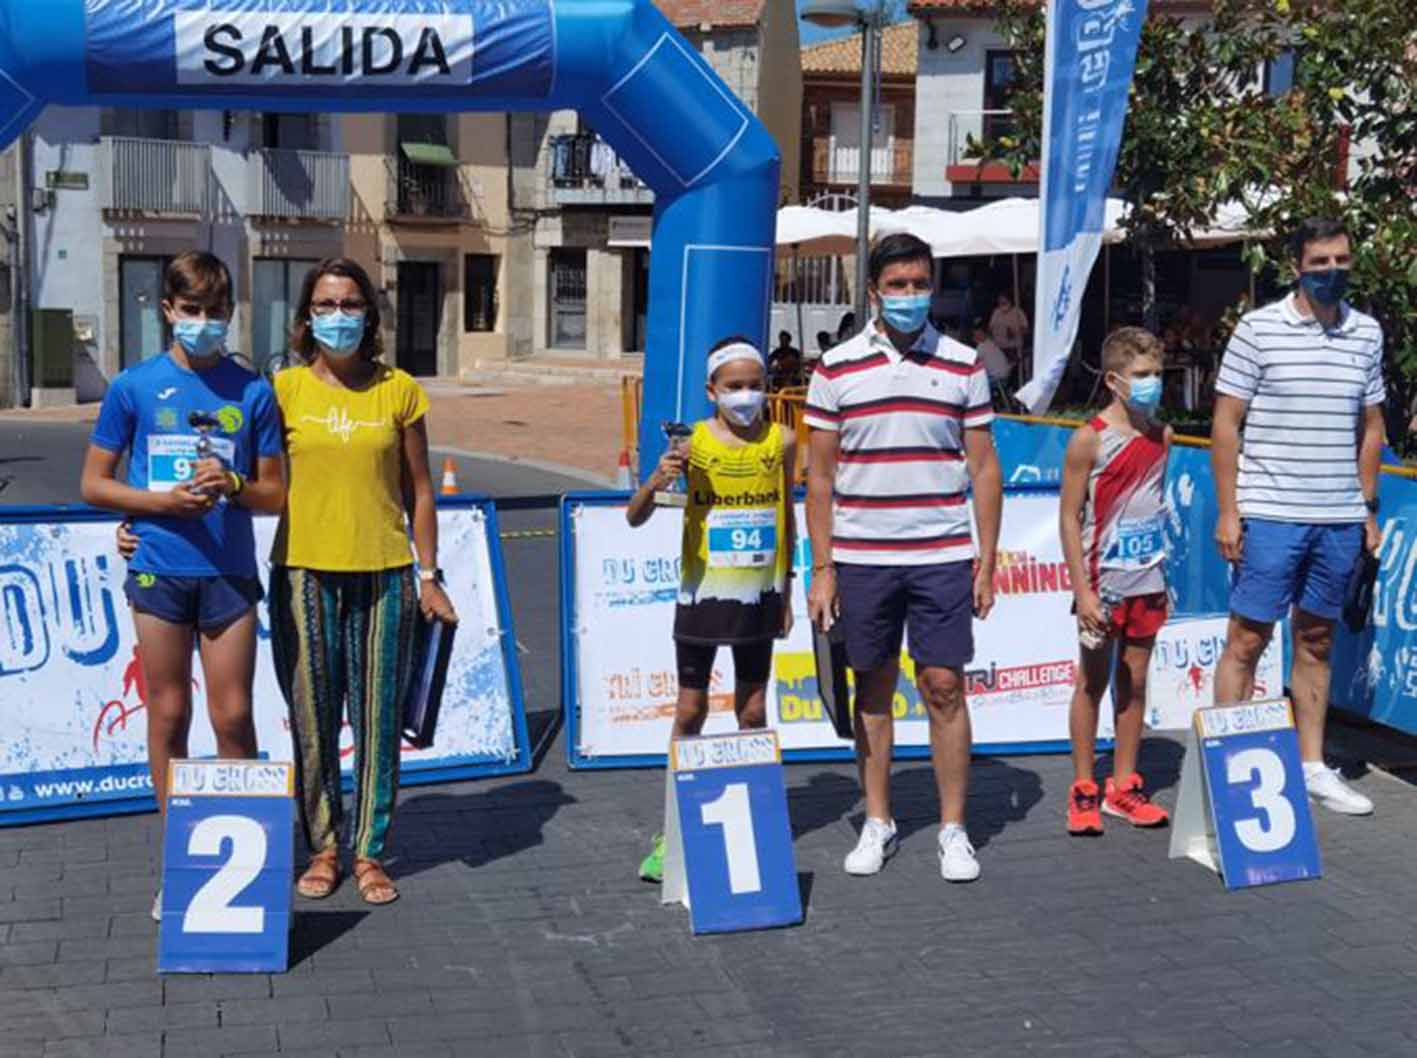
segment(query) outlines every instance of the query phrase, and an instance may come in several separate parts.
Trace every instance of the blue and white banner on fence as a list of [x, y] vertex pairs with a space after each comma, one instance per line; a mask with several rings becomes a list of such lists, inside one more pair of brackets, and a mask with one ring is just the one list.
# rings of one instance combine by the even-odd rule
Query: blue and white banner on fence
[[1365, 630], [1354, 636], [1340, 621], [1334, 645], [1331, 698], [1334, 704], [1411, 734], [1417, 734], [1417, 481], [1386, 473], [1379, 476], [1380, 524], [1383, 535], [1378, 576], [1371, 617]]
[[[679, 588], [682, 509], [664, 508], [637, 530], [626, 525], [624, 493], [578, 493], [564, 497], [562, 525], [562, 629], [563, 689], [569, 757], [574, 768], [663, 764], [678, 690], [672, 629]], [[975, 622], [975, 658], [964, 674], [976, 750], [990, 753], [1056, 751], [1066, 747], [1068, 711], [1078, 658], [1071, 588], [1057, 533], [1057, 491], [1050, 489], [1023, 489], [1006, 494], [995, 582], [996, 605], [988, 620]], [[767, 691], [767, 725], [775, 729], [788, 760], [852, 759], [849, 744], [836, 735], [819, 697], [805, 598], [810, 586], [811, 554], [803, 531], [797, 542], [791, 600], [795, 621], [789, 636], [775, 642], [772, 674]], [[897, 755], [916, 758], [928, 755], [929, 721], [917, 689], [907, 642], [893, 707]], [[732, 654], [720, 649], [711, 676], [706, 736], [734, 730]], [[1100, 736], [1112, 737], [1111, 709], [1104, 704]], [[806, 526], [800, 504], [796, 523]]]
[[1034, 378], [1017, 396], [1034, 413], [1047, 409], [1063, 376], [1077, 332], [1083, 294], [1102, 242], [1106, 201], [1118, 156], [1141, 29], [1146, 16], [1147, 0], [1051, 0], [1047, 7], [1042, 158], [1040, 240], [1035, 306]]
[[[1230, 567], [1220, 556], [1213, 539], [1218, 509], [1207, 449], [1173, 444], [1167, 468], [1166, 491], [1168, 505], [1167, 578], [1173, 599], [1173, 616], [1201, 616], [1228, 613]], [[1046, 485], [1060, 487], [1064, 454], [1073, 432], [1072, 427], [1037, 424], [1001, 419], [993, 427], [1005, 482], [1013, 486]]]
[[[111, 814], [154, 807], [146, 759], [146, 688], [122, 583], [127, 568], [114, 549], [114, 519], [74, 510], [30, 508], [0, 514], [0, 683], [0, 826], [70, 816]], [[440, 546], [449, 592], [460, 618], [435, 745], [426, 751], [404, 746], [402, 776], [405, 785], [531, 769], [517, 657], [494, 509], [489, 501], [460, 499], [445, 503], [439, 513]], [[268, 614], [261, 604], [254, 698], [258, 746], [269, 760], [292, 759], [286, 711], [270, 659]], [[194, 663], [192, 757], [214, 756], [215, 744], [206, 717], [205, 678]], [[272, 517], [256, 519], [257, 554], [268, 555], [277, 522]], [[352, 764], [352, 745], [347, 726], [340, 746], [347, 768]], [[260, 571], [265, 586], [269, 569], [263, 560]]]

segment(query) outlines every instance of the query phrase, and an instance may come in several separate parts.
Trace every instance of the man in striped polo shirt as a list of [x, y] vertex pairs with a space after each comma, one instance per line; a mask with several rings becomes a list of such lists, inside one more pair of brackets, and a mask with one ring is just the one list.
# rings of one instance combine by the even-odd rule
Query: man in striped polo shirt
[[[987, 375], [974, 350], [939, 334], [927, 321], [933, 283], [930, 246], [913, 236], [900, 233], [880, 240], [869, 259], [870, 300], [878, 315], [863, 332], [824, 354], [811, 381], [805, 416], [811, 430], [807, 514], [813, 560], [808, 606], [812, 621], [823, 629], [840, 619], [856, 689], [855, 736], [867, 814], [857, 847], [845, 858], [845, 871], [858, 876], [877, 873], [897, 846], [890, 805], [890, 766], [893, 742], [893, 707], [903, 635], [907, 631], [920, 695], [928, 708], [932, 756], [942, 810], [938, 846], [943, 878], [960, 883], [977, 879], [980, 870], [964, 826], [971, 737], [961, 672], [973, 656], [972, 619], [986, 616], [993, 605], [993, 579], [1002, 504], [1002, 478], [990, 428], [993, 417]], [[973, 544], [967, 491], [972, 482], [978, 551]]]
[[1342, 610], [1346, 587], [1364, 547], [1375, 552], [1379, 546], [1377, 486], [1384, 432], [1381, 406], [1385, 398], [1382, 370], [1383, 337], [1378, 323], [1343, 301], [1352, 260], [1351, 241], [1340, 223], [1317, 219], [1304, 221], [1291, 240], [1300, 282], [1293, 294], [1242, 317], [1227, 348], [1216, 385], [1212, 457], [1219, 509], [1216, 538], [1224, 559], [1236, 564], [1227, 644], [1216, 675], [1215, 700], [1218, 705], [1251, 698], [1257, 663], [1272, 635], [1274, 623], [1292, 611], [1294, 650], [1291, 684], [1306, 783], [1310, 798], [1339, 813], [1362, 815], [1373, 811], [1372, 801], [1349, 787], [1323, 761], [1324, 724], [1328, 705], [1333, 627]]

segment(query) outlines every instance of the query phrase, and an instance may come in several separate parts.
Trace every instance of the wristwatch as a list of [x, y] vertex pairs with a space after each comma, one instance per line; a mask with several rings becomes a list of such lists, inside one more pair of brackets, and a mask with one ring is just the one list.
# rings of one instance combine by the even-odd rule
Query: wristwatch
[[426, 583], [437, 583], [441, 585], [444, 581], [443, 571], [439, 567], [431, 570], [425, 569], [420, 569], [419, 574], [420, 581]]
[[1375, 515], [1379, 512], [1380, 504], [1380, 498], [1376, 497], [1364, 500], [1365, 506], [1369, 513]]

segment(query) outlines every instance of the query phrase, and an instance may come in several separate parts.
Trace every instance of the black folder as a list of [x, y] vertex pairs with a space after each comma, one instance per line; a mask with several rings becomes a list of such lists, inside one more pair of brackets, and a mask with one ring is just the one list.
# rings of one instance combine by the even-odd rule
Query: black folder
[[1374, 601], [1375, 587], [1380, 565], [1379, 559], [1365, 545], [1346, 587], [1343, 614], [1345, 626], [1355, 635], [1360, 634], [1368, 624]]
[[456, 626], [437, 620], [420, 618], [416, 636], [414, 668], [404, 705], [403, 720], [403, 736], [414, 747], [424, 749], [432, 747], [446, 680]]
[[845, 739], [853, 739], [854, 735], [850, 704], [850, 689], [848, 683], [848, 667], [844, 638], [840, 623], [836, 622], [829, 631], [823, 632], [813, 623], [813, 644], [818, 694], [838, 736]]

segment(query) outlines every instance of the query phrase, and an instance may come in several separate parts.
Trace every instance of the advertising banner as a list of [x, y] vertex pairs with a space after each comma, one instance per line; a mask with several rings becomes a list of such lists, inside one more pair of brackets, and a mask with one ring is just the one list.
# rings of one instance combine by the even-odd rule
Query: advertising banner
[[1379, 477], [1383, 541], [1372, 613], [1366, 628], [1355, 636], [1340, 621], [1335, 638], [1331, 692], [1332, 703], [1411, 734], [1417, 734], [1417, 481], [1386, 472]]
[[[152, 808], [152, 789], [146, 766], [145, 683], [122, 584], [127, 568], [114, 549], [114, 518], [32, 507], [4, 513], [0, 528], [0, 727], [6, 734], [0, 749], [0, 825], [76, 815], [97, 815]], [[435, 745], [426, 751], [404, 746], [401, 778], [405, 785], [530, 770], [530, 759], [512, 626], [494, 512], [489, 500], [455, 500], [439, 509], [440, 549], [449, 593], [460, 618]], [[268, 760], [292, 759], [285, 705], [270, 661], [268, 609], [261, 604], [254, 698], [258, 745]], [[206, 719], [205, 680], [194, 657], [191, 756], [214, 756], [214, 739]], [[256, 518], [257, 554], [268, 555], [276, 524], [275, 518]], [[348, 770], [353, 750], [347, 724], [340, 748]], [[269, 570], [264, 560], [259, 565], [264, 586]]]
[[1017, 396], [1034, 413], [1046, 410], [1063, 375], [1076, 337], [1084, 291], [1101, 245], [1106, 201], [1119, 153], [1139, 39], [1147, 11], [1147, 0], [1054, 0], [1047, 5], [1042, 156], [1040, 236], [1035, 304], [1034, 378]]
[[88, 88], [93, 94], [176, 94], [196, 87], [228, 95], [289, 96], [314, 88], [335, 88], [354, 97], [445, 95], [455, 91], [493, 95], [545, 96], [552, 84], [555, 44], [549, 5], [509, 4], [496, 0], [368, 0], [358, 5], [332, 5], [326, 0], [150, 0], [139, 6], [128, 0], [87, 0], [86, 9]]
[[[1150, 729], [1184, 731], [1192, 725], [1195, 710], [1213, 706], [1215, 672], [1226, 642], [1228, 616], [1175, 620], [1168, 623], [1157, 637], [1148, 674], [1146, 723]], [[1284, 683], [1283, 646], [1284, 636], [1280, 627], [1260, 660], [1256, 672], [1253, 699], [1260, 700], [1282, 696]]]
[[[1167, 578], [1173, 601], [1173, 616], [1205, 616], [1228, 612], [1230, 570], [1213, 542], [1218, 508], [1209, 461], [1209, 448], [1175, 444], [1170, 453], [1166, 481], [1168, 512], [1167, 549]], [[1000, 418], [992, 426], [1005, 482], [1015, 486], [1060, 485], [1065, 448], [1074, 431], [1070, 427], [1030, 423]]]
[[[682, 510], [663, 507], [639, 530], [626, 525], [624, 494], [568, 495], [563, 506], [563, 667], [569, 753], [574, 767], [664, 763], [677, 689], [672, 627], [678, 591]], [[1078, 652], [1070, 582], [1058, 540], [1056, 492], [1032, 490], [1006, 494], [993, 615], [974, 624], [975, 659], [964, 675], [976, 746], [982, 752], [1057, 750], [1067, 745], [1067, 717]], [[794, 627], [776, 646], [767, 702], [769, 726], [777, 730], [788, 759], [846, 759], [850, 744], [836, 736], [818, 694], [806, 602], [811, 563], [805, 536], [805, 517], [798, 505], [799, 538], [792, 591]], [[928, 754], [928, 719], [917, 689], [907, 641], [894, 705], [897, 753], [903, 757]], [[734, 730], [732, 652], [720, 650], [712, 676], [707, 735]], [[1110, 739], [1110, 703], [1104, 703], [1102, 739]]]

